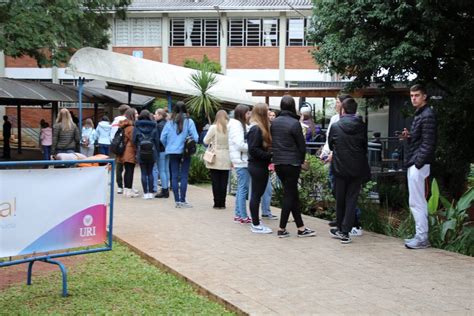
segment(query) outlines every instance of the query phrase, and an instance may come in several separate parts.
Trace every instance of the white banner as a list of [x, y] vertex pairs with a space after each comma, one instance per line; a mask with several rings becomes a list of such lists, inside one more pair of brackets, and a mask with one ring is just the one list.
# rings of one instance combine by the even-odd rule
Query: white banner
[[109, 175], [106, 167], [89, 167], [85, 168], [38, 169], [20, 170], [0, 170], [0, 258], [5, 257], [31, 254], [41, 252], [101, 244], [106, 240], [106, 218], [107, 192]]

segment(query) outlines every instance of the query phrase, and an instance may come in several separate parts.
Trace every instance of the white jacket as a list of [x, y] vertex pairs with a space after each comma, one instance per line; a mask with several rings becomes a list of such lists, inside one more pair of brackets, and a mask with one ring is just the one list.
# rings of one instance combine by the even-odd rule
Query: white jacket
[[[228, 126], [229, 148], [230, 158], [234, 168], [248, 168], [248, 154], [247, 156], [248, 147], [247, 143], [244, 138], [244, 131], [241, 122], [235, 119], [230, 119]], [[246, 126], [246, 132], [248, 131], [248, 126]]]
[[331, 153], [331, 150], [329, 148], [328, 140], [329, 138], [329, 134], [332, 124], [333, 124], [339, 121], [340, 117], [340, 115], [338, 114], [336, 114], [331, 117], [330, 122], [327, 129], [326, 134], [326, 141], [324, 146], [323, 147], [320, 157], [327, 156]]

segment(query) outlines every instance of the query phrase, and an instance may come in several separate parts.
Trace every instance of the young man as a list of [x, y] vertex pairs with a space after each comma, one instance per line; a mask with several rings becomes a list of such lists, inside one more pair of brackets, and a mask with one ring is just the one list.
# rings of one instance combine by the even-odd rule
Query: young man
[[5, 160], [9, 160], [11, 158], [10, 153], [10, 146], [11, 128], [11, 124], [8, 119], [8, 115], [4, 115], [3, 118], [4, 122], [3, 127], [3, 157]]
[[337, 228], [330, 229], [330, 233], [333, 237], [341, 240], [341, 243], [349, 243], [352, 241], [349, 233], [353, 228], [355, 219], [356, 205], [362, 183], [370, 177], [370, 172], [367, 155], [368, 144], [367, 133], [367, 128], [361, 117], [356, 114], [358, 104], [353, 98], [343, 100], [340, 120], [332, 125], [328, 139], [329, 148], [333, 153], [331, 165], [331, 170], [335, 177], [336, 215]]
[[[126, 119], [124, 115], [124, 113], [131, 107], [125, 104], [121, 104], [118, 109], [119, 113], [119, 116], [116, 116], [113, 121], [111, 125], [110, 134], [110, 140], [114, 140], [113, 139], [119, 127], [119, 123], [124, 120]], [[117, 193], [122, 195], [123, 191], [123, 179], [124, 165], [116, 160], [116, 171]]]
[[416, 235], [411, 239], [405, 240], [405, 246], [410, 249], [419, 249], [426, 248], [430, 246], [428, 238], [428, 214], [427, 203], [425, 193], [425, 179], [430, 175], [430, 165], [434, 162], [435, 156], [437, 123], [435, 115], [433, 111], [427, 104], [427, 96], [426, 89], [421, 85], [416, 84], [410, 88], [410, 96], [412, 104], [416, 110], [414, 119], [412, 123], [410, 132], [405, 127], [402, 133], [402, 138], [407, 141], [408, 147], [406, 157], [407, 175], [409, 195], [409, 203], [410, 209], [415, 221], [416, 229]]

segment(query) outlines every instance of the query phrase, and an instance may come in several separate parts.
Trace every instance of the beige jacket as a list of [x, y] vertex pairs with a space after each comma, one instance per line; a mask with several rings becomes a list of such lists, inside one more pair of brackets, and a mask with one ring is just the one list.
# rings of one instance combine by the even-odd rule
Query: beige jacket
[[211, 142], [213, 144], [216, 155], [215, 163], [211, 164], [205, 162], [208, 169], [227, 170], [231, 170], [231, 162], [229, 152], [228, 138], [227, 134], [222, 134], [224, 133], [218, 131], [216, 125], [212, 125], [209, 129], [204, 139], [204, 143], [208, 146]]

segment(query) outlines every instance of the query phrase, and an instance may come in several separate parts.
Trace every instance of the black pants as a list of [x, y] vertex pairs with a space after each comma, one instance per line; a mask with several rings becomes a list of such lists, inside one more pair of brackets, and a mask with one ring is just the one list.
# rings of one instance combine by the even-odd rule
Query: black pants
[[338, 229], [344, 233], [349, 233], [354, 225], [357, 200], [360, 192], [362, 182], [360, 178], [345, 178], [336, 176], [335, 182], [336, 202], [336, 217], [337, 225]]
[[141, 175], [141, 181], [144, 193], [152, 193], [153, 191], [153, 184], [154, 180], [152, 172], [153, 170], [154, 162], [150, 162], [152, 163], [140, 163]]
[[252, 223], [256, 226], [260, 224], [259, 215], [259, 207], [261, 200], [261, 198], [265, 191], [268, 181], [269, 172], [268, 170], [268, 166], [263, 166], [250, 163], [248, 165], [248, 170], [251, 177], [251, 195], [249, 205], [250, 210], [252, 219]]
[[282, 183], [283, 189], [283, 193], [282, 210], [280, 220], [280, 228], [285, 229], [288, 222], [290, 211], [293, 216], [297, 228], [303, 227], [304, 225], [302, 218], [301, 213], [298, 189], [298, 181], [301, 170], [301, 166], [285, 165], [275, 165], [275, 169], [278, 177]]
[[10, 148], [10, 139], [6, 137], [4, 137], [3, 143], [4, 141], [3, 150], [3, 158], [5, 159], [9, 159], [11, 158], [10, 153], [11, 149]]
[[130, 189], [132, 188], [133, 182], [133, 178], [135, 166], [135, 164], [126, 162], [124, 163], [125, 171], [124, 180], [125, 188]]
[[212, 188], [214, 200], [214, 207], [225, 207], [226, 202], [227, 188], [229, 172], [228, 170], [224, 170], [210, 169], [210, 173], [212, 184]]
[[121, 163], [117, 161], [116, 164], [116, 181], [118, 188], [123, 188], [123, 175], [124, 167], [123, 163]]

